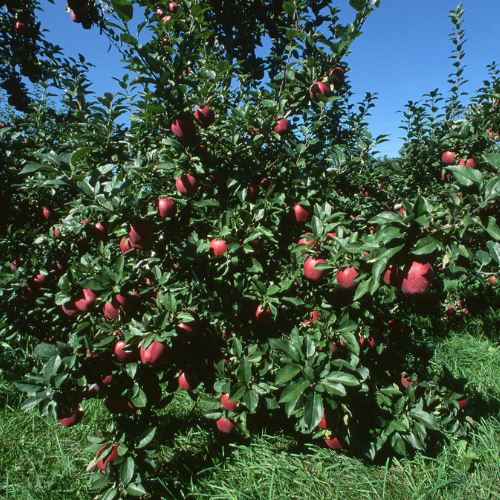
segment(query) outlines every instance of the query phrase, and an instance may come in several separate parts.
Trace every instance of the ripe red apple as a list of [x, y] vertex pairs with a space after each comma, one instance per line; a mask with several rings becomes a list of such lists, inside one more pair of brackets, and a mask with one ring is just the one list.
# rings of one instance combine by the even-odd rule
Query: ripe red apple
[[378, 342], [377, 341], [377, 335], [375, 332], [371, 332], [371, 334], [368, 338], [360, 337], [359, 338], [359, 342], [362, 347], [366, 344], [373, 350], [376, 346]]
[[46, 220], [50, 220], [53, 216], [54, 214], [52, 210], [46, 207], [47, 208], [44, 208], [42, 212], [43, 216]]
[[257, 322], [262, 325], [269, 325], [273, 323], [274, 321], [272, 316], [271, 311], [269, 308], [263, 309], [262, 305], [258, 305], [255, 315]]
[[322, 418], [318, 425], [319, 428], [326, 429], [335, 429], [339, 425], [340, 421], [340, 411], [337, 409], [324, 408]]
[[329, 448], [333, 449], [338, 450], [342, 449], [343, 445], [343, 441], [339, 437], [335, 436], [336, 437], [328, 438], [330, 437], [325, 438], [325, 442]]
[[123, 363], [128, 363], [138, 361], [140, 358], [140, 353], [139, 349], [135, 348], [131, 349], [129, 345], [122, 341], [117, 341], [114, 347], [114, 353], [117, 358]]
[[182, 389], [189, 391], [194, 389], [198, 386], [200, 382], [197, 377], [193, 374], [191, 370], [185, 370], [180, 372], [178, 380], [179, 386]]
[[462, 398], [458, 400], [457, 401], [459, 405], [460, 409], [461, 409], [465, 408], [468, 404], [468, 399], [465, 397]]
[[75, 305], [78, 310], [82, 312], [89, 312], [93, 310], [95, 303], [97, 299], [97, 295], [93, 291], [89, 289], [83, 289], [75, 299]]
[[131, 246], [138, 245], [143, 246], [147, 246], [152, 242], [153, 238], [153, 234], [154, 230], [152, 224], [148, 220], [144, 219], [136, 219], [135, 221], [131, 222], [128, 236], [129, 235]]
[[451, 151], [446, 151], [442, 154], [441, 161], [446, 164], [453, 165], [456, 163], [455, 156], [455, 152]]
[[420, 262], [415, 260], [407, 263], [403, 271], [398, 274], [398, 277], [402, 292], [406, 295], [420, 295], [426, 292], [434, 277], [434, 271], [430, 263], [426, 262]]
[[307, 222], [311, 220], [312, 216], [312, 208], [310, 207], [304, 207], [297, 203], [292, 207], [292, 211], [295, 219], [297, 223], [302, 224]]
[[[313, 236], [311, 237], [313, 238], [309, 239], [306, 237], [300, 238], [298, 241], [298, 245], [303, 244], [316, 246], [316, 242], [314, 239], [314, 234], [309, 232], [304, 234], [309, 235]], [[307, 249], [303, 248], [302, 252], [305, 252]]]
[[198, 334], [199, 323], [196, 315], [192, 310], [191, 312], [194, 317], [192, 321], [185, 322], [187, 323], [182, 322], [177, 325], [176, 330], [178, 334], [180, 340], [186, 343], [190, 342], [197, 338]]
[[331, 94], [331, 90], [329, 86], [323, 82], [319, 81], [315, 82], [310, 89], [310, 93], [313, 100], [317, 100], [316, 99], [317, 94], [321, 94], [327, 96], [325, 97], [329, 97]]
[[335, 90], [336, 90], [340, 89], [343, 85], [345, 81], [345, 77], [344, 70], [339, 66], [338, 66], [329, 71], [329, 75], [334, 77], [333, 78], [333, 83]]
[[[118, 445], [114, 444], [113, 446], [112, 444], [111, 450], [108, 455], [104, 457], [97, 461], [97, 466], [101, 471], [105, 471], [108, 463], [112, 464], [113, 460], [118, 456]], [[96, 455], [96, 459], [99, 456], [100, 452], [106, 448], [106, 444], [100, 448], [99, 449]]]
[[460, 160], [458, 165], [464, 165], [471, 168], [475, 168], [476, 165], [475, 160], [474, 158], [470, 158], [465, 161], [462, 159]]
[[169, 198], [158, 198], [158, 211], [161, 218], [167, 217], [171, 218], [175, 215], [176, 211], [176, 206], [175, 201]]
[[399, 270], [396, 266], [391, 264], [388, 267], [384, 273], [382, 279], [383, 283], [389, 286], [399, 287], [398, 274]]
[[130, 251], [130, 255], [131, 255], [135, 254], [135, 250], [132, 246], [130, 241], [130, 237], [128, 235], [124, 236], [123, 236], [120, 242], [120, 249], [122, 253], [126, 253]]
[[148, 365], [152, 367], [156, 367], [160, 365], [164, 362], [172, 359], [173, 355], [173, 350], [168, 344], [154, 340], [145, 350], [141, 344], [140, 353], [140, 357], [143, 364]]
[[213, 238], [215, 239], [212, 239], [209, 246], [210, 250], [210, 254], [212, 257], [216, 257], [225, 254], [227, 250], [228, 246], [229, 245], [222, 240], [217, 238]]
[[95, 240], [99, 242], [100, 241], [106, 242], [108, 238], [108, 232], [107, 228], [101, 223], [99, 222], [94, 225], [92, 233]]
[[60, 274], [64, 273], [67, 268], [67, 264], [66, 263], [58, 262], [55, 265], [55, 270], [56, 274]]
[[307, 320], [308, 319], [304, 320], [304, 323], [312, 323], [317, 320], [321, 320], [322, 318], [321, 314], [319, 311], [315, 310], [313, 311], [311, 311], [311, 319]]
[[273, 130], [278, 134], [280, 135], [284, 135], [290, 132], [291, 128], [291, 123], [285, 118], [284, 118], [280, 120], [279, 119]]
[[358, 286], [359, 282], [356, 282], [355, 279], [360, 273], [353, 267], [343, 267], [338, 270], [336, 274], [336, 279], [338, 283], [340, 288], [347, 290], [353, 290]]
[[174, 2], [169, 2], [169, 11], [172, 13], [176, 13], [178, 9], [178, 5], [177, 2], [173, 1]]
[[106, 396], [105, 401], [105, 405], [107, 409], [111, 414], [115, 414], [130, 413], [135, 411], [135, 407], [126, 395], [124, 396]]
[[75, 301], [76, 300], [72, 299], [71, 300], [65, 303], [61, 306], [64, 313], [69, 316], [71, 317], [75, 317], [80, 314], [81, 311], [76, 307]]
[[414, 383], [408, 380], [408, 376], [406, 374], [402, 374], [401, 377], [401, 383], [404, 388], [406, 388], [410, 385], [414, 385], [412, 384]]
[[320, 283], [323, 279], [327, 272], [327, 270], [316, 270], [315, 267], [318, 264], [328, 262], [324, 259], [309, 257], [305, 261], [303, 266], [304, 270], [304, 275], [310, 282], [315, 283]]
[[176, 183], [176, 187], [180, 194], [187, 197], [192, 197], [196, 192], [198, 188], [199, 184], [198, 180], [194, 176], [189, 173], [185, 174], [182, 174], [177, 178]]
[[229, 394], [223, 394], [221, 397], [221, 403], [224, 409], [234, 412], [237, 409], [238, 405], [238, 401], [229, 401]]
[[215, 111], [211, 108], [206, 106], [196, 107], [195, 114], [195, 118], [200, 124], [203, 128], [207, 128], [209, 126], [214, 122], [215, 118]]
[[401, 216], [406, 217], [406, 210], [403, 206], [399, 211], [398, 214]]
[[230, 433], [234, 431], [236, 427], [236, 424], [228, 418], [229, 419], [226, 419], [222, 416], [217, 420], [216, 425], [220, 432], [225, 433]]
[[38, 289], [42, 287], [46, 287], [49, 285], [50, 279], [48, 275], [45, 275], [40, 273], [35, 276], [32, 281], [31, 286], [34, 289]]
[[195, 125], [192, 116], [188, 114], [184, 114], [175, 118], [171, 122], [171, 129], [175, 136], [180, 140], [186, 140], [190, 138], [195, 132]]
[[116, 299], [116, 297], [113, 297], [111, 302], [106, 302], [103, 306], [103, 313], [105, 317], [109, 320], [112, 320], [119, 319], [120, 311], [119, 312], [120, 306], [119, 302]]
[[494, 286], [496, 285], [496, 283], [495, 276], [489, 276], [489, 283]]
[[16, 34], [23, 35], [21, 36], [27, 35], [29, 31], [29, 27], [25, 23], [18, 21], [15, 24], [15, 30]]
[[83, 414], [83, 410], [79, 406], [79, 401], [78, 394], [75, 392], [70, 393], [71, 405], [69, 408], [67, 405], [58, 405], [57, 412], [57, 419], [62, 425], [66, 427], [70, 427], [77, 424], [81, 421]]
[[247, 188], [247, 192], [245, 200], [253, 204], [256, 200], [258, 192], [258, 187], [256, 184], [252, 184]]

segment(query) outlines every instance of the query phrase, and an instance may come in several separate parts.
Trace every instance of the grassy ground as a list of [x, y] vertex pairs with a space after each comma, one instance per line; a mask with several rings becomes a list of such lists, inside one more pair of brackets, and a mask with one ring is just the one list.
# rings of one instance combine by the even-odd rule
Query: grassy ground
[[[436, 372], [447, 366], [455, 376], [468, 378], [469, 410], [477, 424], [468, 440], [451, 441], [428, 457], [419, 454], [407, 460], [390, 459], [384, 464], [376, 466], [344, 453], [337, 453], [318, 445], [310, 445], [284, 433], [268, 430], [248, 441], [235, 437], [227, 437], [215, 432], [211, 423], [200, 418], [201, 411], [185, 394], [179, 393], [163, 415], [157, 436], [159, 479], [150, 485], [156, 499], [324, 499], [500, 499], [500, 347], [496, 331], [487, 316], [473, 317], [450, 333], [445, 324], [428, 336], [429, 347], [435, 351], [430, 363]], [[68, 430], [47, 418], [41, 418], [35, 410], [24, 412], [19, 411], [20, 397], [12, 387], [12, 382], [22, 371], [25, 360], [20, 352], [5, 348], [0, 354], [0, 499], [92, 499], [96, 495], [88, 490], [89, 476], [84, 471], [92, 456], [84, 452], [88, 433], [102, 426], [107, 414], [100, 401], [88, 401], [82, 424]]]

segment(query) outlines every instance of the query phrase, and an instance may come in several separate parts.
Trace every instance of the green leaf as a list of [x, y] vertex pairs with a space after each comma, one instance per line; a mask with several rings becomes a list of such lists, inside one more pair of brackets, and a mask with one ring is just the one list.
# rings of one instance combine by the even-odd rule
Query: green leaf
[[353, 300], [358, 300], [368, 292], [370, 287], [372, 278], [370, 278], [370, 279], [362, 281], [357, 288], [354, 296]]
[[498, 243], [489, 241], [488, 243], [487, 241], [487, 246], [489, 250], [489, 254], [492, 258], [498, 264], [500, 264], [500, 244]]
[[348, 373], [342, 372], [334, 372], [336, 373], [331, 373], [323, 379], [331, 383], [340, 383], [344, 385], [351, 386], [355, 386], [359, 385], [359, 380], [353, 375]]
[[295, 364], [287, 365], [279, 370], [276, 375], [275, 384], [277, 387], [289, 381], [294, 378], [297, 374], [301, 372], [301, 367]]
[[268, 340], [274, 349], [279, 349], [283, 351], [287, 354], [289, 358], [295, 361], [299, 361], [299, 355], [296, 349], [292, 346], [282, 339], [272, 339], [274, 338]]
[[259, 398], [257, 393], [255, 391], [251, 390], [247, 390], [243, 395], [243, 399], [242, 397], [244, 403], [250, 411], [254, 411], [257, 407], [259, 402]]
[[243, 357], [240, 361], [237, 372], [237, 379], [241, 382], [243, 382], [248, 383], [251, 379], [252, 376], [251, 371], [251, 367], [249, 361], [245, 358], [247, 357]]
[[51, 344], [44, 344], [46, 343], [36, 346], [35, 350], [35, 354], [40, 357], [45, 358], [52, 358], [57, 353], [57, 349], [55, 345]]
[[303, 394], [303, 393], [310, 383], [307, 379], [302, 377], [296, 381], [291, 383], [286, 387], [281, 396], [279, 402], [284, 403], [290, 402], [296, 400], [299, 396]]
[[120, 479], [124, 486], [127, 486], [133, 478], [135, 465], [133, 457], [127, 457], [125, 461], [121, 464], [120, 469]]
[[496, 240], [500, 240], [500, 229], [498, 226], [495, 218], [491, 216], [489, 216], [488, 221], [488, 225], [486, 228], [486, 230], [491, 237]]
[[128, 0], [111, 0], [112, 7], [116, 13], [120, 18], [120, 19], [126, 23], [133, 18], [133, 7], [132, 3]]
[[57, 168], [46, 165], [38, 164], [27, 164], [20, 173], [21, 175], [24, 174], [31, 173], [39, 171], [43, 171], [52, 173], [61, 174], [62, 172]]
[[391, 224], [396, 222], [401, 223], [402, 223], [403, 219], [404, 218], [395, 213], [386, 211], [374, 217], [367, 222], [370, 224]]
[[409, 413], [410, 416], [420, 421], [426, 427], [432, 430], [438, 431], [439, 429], [433, 417], [428, 413], [422, 410], [412, 409]]
[[283, 10], [289, 15], [293, 15], [296, 9], [294, 2], [290, 1], [284, 1], [283, 4]]
[[21, 410], [28, 410], [32, 408], [38, 404], [40, 402], [44, 399], [37, 396], [33, 396], [24, 401], [21, 406]]
[[141, 435], [138, 440], [138, 444], [136, 445], [136, 449], [144, 448], [146, 446], [152, 441], [155, 435], [156, 429], [156, 427], [152, 427], [154, 428], [149, 429], [142, 434]]
[[321, 383], [325, 386], [326, 390], [331, 394], [339, 396], [345, 396], [347, 393], [345, 388], [342, 384], [338, 383], [331, 382], [326, 379], [324, 379]]
[[391, 441], [391, 445], [394, 451], [399, 454], [401, 455], [405, 455], [406, 453], [406, 447], [405, 443], [400, 434], [396, 432], [396, 433], [392, 435]]
[[437, 249], [439, 245], [439, 241], [432, 237], [428, 236], [419, 240], [416, 245], [412, 251], [412, 254], [417, 255], [424, 255], [432, 253]]
[[367, 0], [349, 0], [349, 3], [351, 7], [358, 11], [361, 11], [367, 4]]
[[147, 492], [141, 484], [137, 484], [133, 483], [134, 484], [129, 484], [127, 488], [127, 493], [131, 495], [131, 496], [135, 496], [140, 497], [147, 494]]
[[308, 427], [309, 431], [311, 431], [318, 425], [322, 418], [323, 412], [323, 403], [322, 396], [315, 392], [308, 395], [306, 405], [304, 412], [304, 418], [305, 422]]
[[484, 161], [496, 168], [500, 168], [500, 154], [496, 153], [491, 153], [487, 154], [483, 154], [482, 157]]

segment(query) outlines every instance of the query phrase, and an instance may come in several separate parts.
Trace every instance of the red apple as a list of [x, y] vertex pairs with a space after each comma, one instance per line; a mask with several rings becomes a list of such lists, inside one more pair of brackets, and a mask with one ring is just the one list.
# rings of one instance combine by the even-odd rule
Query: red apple
[[322, 418], [318, 425], [319, 428], [326, 429], [335, 429], [339, 425], [340, 421], [340, 412], [338, 409], [334, 409], [324, 408]]
[[66, 427], [70, 427], [77, 424], [81, 421], [83, 414], [83, 410], [79, 406], [79, 400], [78, 395], [75, 391], [70, 394], [71, 403], [71, 407], [64, 405], [58, 405], [57, 412], [57, 419], [62, 425]]
[[370, 336], [368, 338], [360, 337], [359, 338], [359, 342], [361, 346], [367, 345], [372, 349], [376, 348], [377, 342], [377, 334], [373, 331]]
[[188, 114], [184, 114], [175, 118], [171, 122], [171, 129], [175, 136], [180, 140], [186, 140], [192, 136], [195, 132], [195, 125], [192, 116]]
[[304, 207], [299, 204], [296, 203], [292, 208], [293, 214], [295, 219], [297, 223], [302, 224], [307, 222], [311, 220], [312, 216], [312, 211], [311, 207]]
[[403, 217], [406, 217], [406, 210], [403, 206], [399, 211], [398, 214]]
[[211, 108], [206, 106], [196, 107], [195, 114], [195, 118], [200, 124], [203, 128], [207, 128], [209, 126], [214, 122], [215, 118], [215, 111]]
[[191, 313], [195, 318], [191, 321], [185, 322], [187, 323], [182, 322], [177, 325], [176, 330], [178, 334], [180, 340], [186, 343], [190, 342], [197, 338], [198, 334], [199, 323], [197, 317], [195, 313], [191, 311]]
[[75, 305], [78, 310], [82, 312], [88, 312], [94, 310], [94, 305], [97, 299], [97, 295], [93, 291], [89, 289], [83, 289], [80, 293], [75, 299]]
[[109, 413], [114, 414], [131, 413], [135, 411], [135, 407], [134, 406], [126, 395], [124, 396], [106, 396], [105, 401], [105, 405]]
[[21, 36], [27, 35], [29, 31], [29, 27], [25, 23], [18, 21], [15, 24], [15, 30], [16, 34], [23, 35]]
[[400, 283], [401, 289], [404, 294], [409, 296], [420, 295], [426, 292], [434, 277], [434, 270], [429, 262], [410, 261], [406, 265], [402, 272], [397, 275]]
[[42, 287], [47, 287], [50, 281], [49, 275], [45, 275], [40, 273], [33, 278], [32, 283], [31, 285], [33, 289], [38, 289]]
[[209, 246], [210, 250], [210, 253], [212, 257], [216, 257], [225, 254], [227, 250], [228, 246], [229, 245], [222, 240], [217, 238], [213, 238], [215, 239], [212, 239]]
[[325, 438], [325, 442], [329, 448], [333, 449], [338, 450], [342, 449], [343, 445], [343, 441], [339, 437], [335, 436], [336, 437], [328, 438], [330, 437]]
[[345, 81], [345, 77], [344, 70], [339, 66], [338, 66], [329, 71], [329, 76], [333, 76], [333, 83], [335, 90], [336, 90], [340, 89], [343, 85]]
[[177, 2], [173, 1], [174, 2], [169, 2], [169, 11], [172, 13], [176, 13], [178, 9], [178, 5]]
[[451, 151], [446, 151], [442, 154], [441, 161], [446, 164], [453, 165], [456, 163], [455, 156], [455, 152]]
[[[304, 234], [309, 235], [310, 235], [313, 237], [309, 239], [306, 237], [300, 238], [298, 241], [298, 245], [303, 244], [316, 246], [316, 242], [314, 239], [314, 234], [309, 232]], [[305, 252], [307, 249], [303, 248], [302, 252]]]
[[313, 100], [317, 100], [316, 99], [317, 94], [321, 94], [326, 96], [327, 97], [331, 96], [331, 91], [330, 87], [326, 84], [320, 81], [315, 82], [310, 89], [310, 93]]
[[129, 234], [130, 242], [131, 246], [137, 245], [146, 246], [152, 242], [153, 238], [153, 234], [154, 230], [152, 224], [148, 220], [144, 219], [137, 219], [130, 224]]
[[285, 118], [284, 118], [280, 120], [279, 119], [273, 130], [278, 134], [280, 135], [284, 135], [290, 132], [291, 128], [291, 123]]
[[108, 232], [107, 228], [101, 223], [99, 222], [94, 225], [92, 233], [95, 240], [99, 242], [100, 241], [106, 242], [108, 238]]
[[140, 353], [139, 349], [135, 348], [131, 349], [129, 345], [122, 341], [117, 341], [114, 347], [114, 353], [117, 358], [123, 363], [128, 363], [138, 361], [140, 358]]
[[228, 418], [229, 419], [226, 419], [222, 416], [217, 420], [216, 425], [220, 432], [225, 433], [230, 433], [234, 431], [236, 427], [236, 424]]
[[462, 398], [458, 400], [457, 401], [459, 405], [460, 409], [461, 409], [465, 408], [468, 404], [468, 399], [465, 397]]
[[470, 158], [465, 161], [462, 159], [460, 160], [458, 165], [464, 165], [471, 168], [475, 168], [476, 164], [474, 158]]
[[158, 211], [161, 218], [165, 218], [167, 217], [171, 218], [175, 215], [176, 211], [176, 206], [175, 201], [169, 198], [158, 198]]
[[126, 253], [130, 251], [130, 255], [134, 254], [135, 252], [135, 248], [134, 250], [130, 242], [130, 238], [127, 234], [126, 236], [123, 236], [120, 242], [120, 249], [122, 253]]
[[358, 286], [359, 282], [356, 282], [355, 279], [360, 273], [353, 267], [343, 267], [338, 270], [336, 274], [336, 279], [341, 289], [349, 290], [353, 290]]
[[396, 266], [391, 264], [388, 267], [384, 273], [382, 279], [383, 283], [389, 286], [399, 287], [398, 274], [399, 270]]
[[256, 310], [255, 316], [258, 323], [262, 325], [269, 325], [273, 323], [274, 321], [271, 312], [272, 311], [268, 308], [264, 309], [261, 304], [259, 305]]
[[[104, 457], [97, 461], [97, 466], [101, 471], [105, 471], [108, 463], [112, 464], [113, 460], [118, 456], [118, 445], [114, 444], [111, 448], [110, 452]], [[97, 451], [96, 458], [99, 456], [100, 452], [106, 448], [106, 444]]]
[[323, 279], [327, 272], [327, 270], [316, 270], [315, 267], [318, 264], [328, 262], [324, 259], [309, 257], [305, 261], [303, 266], [304, 270], [304, 275], [310, 282], [315, 283], [320, 283]]
[[103, 313], [105, 317], [109, 320], [112, 320], [119, 319], [120, 311], [120, 304], [117, 300], [115, 295], [113, 297], [111, 302], [106, 302], [103, 306]]
[[189, 391], [194, 389], [198, 386], [200, 382], [197, 377], [193, 374], [191, 370], [185, 370], [180, 372], [178, 380], [179, 386], [182, 389]]
[[180, 194], [187, 197], [192, 197], [196, 192], [198, 188], [199, 184], [198, 180], [194, 176], [189, 173], [185, 174], [182, 174], [177, 178], [176, 183], [176, 187]]
[[489, 276], [489, 283], [494, 286], [496, 285], [496, 283], [495, 276]]
[[223, 394], [221, 397], [221, 403], [224, 409], [228, 410], [229, 411], [235, 412], [238, 406], [238, 401], [229, 401], [229, 394]]
[[53, 216], [54, 215], [52, 210], [48, 208], [44, 208], [42, 212], [43, 216], [45, 219], [50, 220]]
[[315, 310], [313, 311], [311, 311], [311, 319], [307, 320], [308, 319], [304, 320], [304, 323], [312, 323], [317, 320], [321, 320], [322, 318], [321, 314], [319, 311]]
[[72, 299], [71, 300], [65, 303], [61, 306], [64, 313], [69, 316], [71, 317], [75, 317], [80, 314], [81, 311], [76, 307], [75, 301], [76, 300]]
[[247, 192], [245, 200], [253, 204], [256, 200], [258, 192], [258, 187], [256, 184], [252, 184], [247, 188]]
[[140, 353], [140, 357], [143, 364], [148, 365], [152, 367], [156, 367], [169, 360], [173, 358], [173, 350], [168, 344], [154, 340], [145, 350], [141, 344]]
[[402, 374], [401, 377], [401, 383], [404, 388], [406, 388], [410, 385], [414, 385], [412, 384], [414, 383], [408, 380], [408, 376], [406, 374]]

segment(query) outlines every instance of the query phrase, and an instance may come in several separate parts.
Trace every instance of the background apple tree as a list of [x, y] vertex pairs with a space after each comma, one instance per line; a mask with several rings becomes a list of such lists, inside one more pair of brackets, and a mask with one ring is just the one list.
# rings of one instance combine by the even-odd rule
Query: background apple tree
[[[500, 233], [497, 223], [500, 157], [497, 152], [499, 82], [494, 64], [488, 79], [467, 108], [460, 103], [463, 66], [461, 6], [451, 13], [456, 73], [449, 76], [453, 92], [445, 100], [436, 89], [421, 103], [410, 102], [404, 112], [406, 141], [398, 161], [378, 161], [373, 155], [384, 137], [373, 138], [365, 123], [375, 96], [354, 104], [349, 84], [348, 50], [379, 1], [350, 0], [357, 15], [344, 27], [329, 1], [194, 1], [162, 2], [117, 0], [99, 2], [67, 0], [73, 20], [85, 29], [100, 29], [121, 51], [128, 74], [119, 82], [123, 92], [96, 97], [90, 91], [86, 61], [68, 59], [45, 39], [36, 22], [37, 1], [2, 2], [2, 86], [17, 114], [5, 107], [1, 130], [2, 184], [1, 342], [20, 345], [35, 357], [18, 389], [26, 393], [25, 410], [36, 406], [65, 426], [78, 425], [90, 397], [103, 401], [110, 415], [99, 433], [88, 437], [94, 485], [106, 499], [146, 494], [145, 478], [154, 478], [154, 445], [159, 411], [170, 403], [176, 390], [186, 390], [201, 403], [220, 432], [250, 435], [272, 421], [291, 421], [297, 432], [325, 441], [327, 446], [372, 458], [424, 449], [438, 437], [464, 436], [473, 421], [462, 409], [467, 405], [463, 380], [429, 371], [418, 320], [419, 312], [449, 306], [446, 282], [457, 279], [484, 291], [499, 273]], [[34, 65], [27, 74], [20, 44], [30, 44]], [[28, 92], [22, 77], [38, 82], [33, 93]], [[129, 116], [129, 127], [116, 123], [121, 116]], [[141, 17], [137, 30], [131, 31], [130, 20]], [[50, 90], [65, 90], [60, 98]]]

